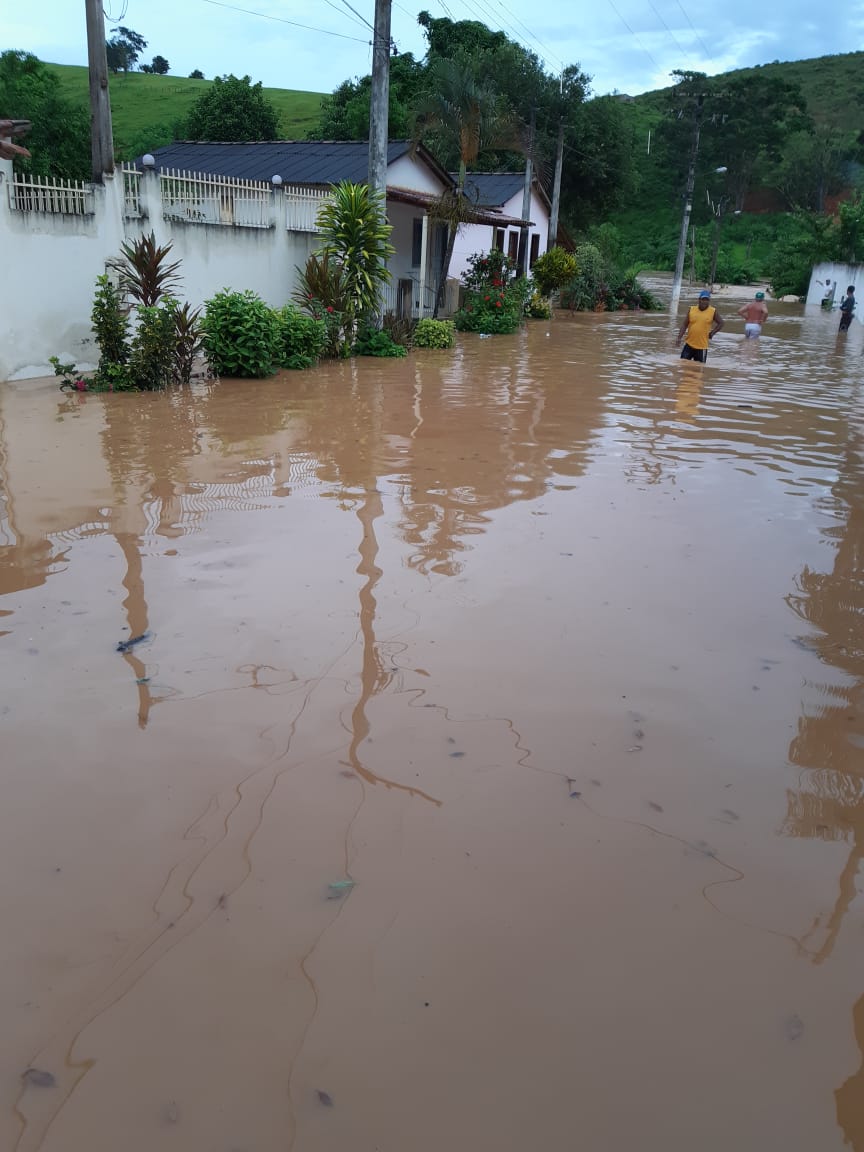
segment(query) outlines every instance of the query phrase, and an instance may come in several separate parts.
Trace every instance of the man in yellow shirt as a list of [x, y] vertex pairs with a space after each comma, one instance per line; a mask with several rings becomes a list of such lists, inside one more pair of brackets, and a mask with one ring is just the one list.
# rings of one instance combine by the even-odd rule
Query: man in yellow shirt
[[681, 352], [681, 359], [697, 361], [703, 363], [707, 360], [707, 352], [710, 339], [723, 328], [725, 322], [715, 307], [710, 304], [710, 291], [704, 290], [699, 293], [698, 305], [690, 307], [678, 333], [676, 345], [681, 344], [686, 332], [687, 337]]

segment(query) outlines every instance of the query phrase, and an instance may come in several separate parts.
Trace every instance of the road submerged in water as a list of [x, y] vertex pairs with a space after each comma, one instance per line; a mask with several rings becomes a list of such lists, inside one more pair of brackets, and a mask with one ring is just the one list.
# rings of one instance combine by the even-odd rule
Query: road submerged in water
[[465, 338], [454, 353], [415, 352], [405, 361], [358, 360], [262, 381], [221, 381], [166, 395], [66, 396], [45, 381], [0, 385], [0, 876], [0, 1147], [18, 1152], [514, 1152], [864, 1149], [864, 632], [864, 378], [861, 325], [838, 340], [835, 318], [776, 304], [762, 341], [744, 343], [734, 322], [715, 340], [707, 368], [678, 362], [668, 315], [558, 316], [511, 337]]

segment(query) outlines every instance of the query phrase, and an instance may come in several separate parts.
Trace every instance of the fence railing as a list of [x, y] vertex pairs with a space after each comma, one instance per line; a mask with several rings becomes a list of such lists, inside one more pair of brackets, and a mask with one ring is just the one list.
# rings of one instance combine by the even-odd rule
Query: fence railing
[[133, 165], [124, 164], [122, 168], [122, 174], [124, 194], [124, 217], [129, 218], [137, 218], [141, 216], [140, 186], [141, 174]]
[[265, 228], [271, 227], [271, 185], [262, 182], [177, 170], [163, 170], [160, 174], [160, 190], [164, 219], [230, 226]]
[[316, 221], [320, 208], [330, 197], [330, 193], [325, 189], [307, 189], [290, 186], [283, 189], [286, 212], [286, 227], [288, 231], [315, 233], [319, 231]]
[[15, 173], [8, 186], [10, 208], [17, 211], [80, 216], [94, 215], [95, 210], [93, 186], [79, 181], [63, 180], [48, 177], [32, 176]]
[[435, 302], [435, 289], [428, 284], [422, 285], [418, 277], [394, 277], [389, 283], [383, 286], [382, 295], [382, 306], [384, 314], [390, 312], [399, 318], [420, 318], [422, 305], [422, 316], [432, 316]]

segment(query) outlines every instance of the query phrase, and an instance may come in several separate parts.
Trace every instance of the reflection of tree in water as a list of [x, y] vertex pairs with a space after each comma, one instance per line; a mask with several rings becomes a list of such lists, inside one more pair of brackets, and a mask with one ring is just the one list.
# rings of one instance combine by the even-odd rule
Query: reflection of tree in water
[[[848, 843], [849, 853], [839, 878], [836, 901], [826, 919], [818, 915], [803, 941], [819, 943], [813, 955], [814, 963], [822, 963], [832, 954], [845, 916], [856, 897], [856, 877], [864, 852], [864, 631], [864, 499], [860, 446], [848, 446], [840, 477], [833, 490], [836, 504], [845, 509], [845, 523], [829, 532], [838, 541], [832, 571], [818, 574], [805, 566], [788, 601], [793, 610], [814, 629], [807, 638], [824, 662], [845, 674], [845, 683], [822, 688], [829, 701], [815, 713], [802, 715], [789, 751], [790, 760], [804, 769], [803, 788], [787, 792], [787, 816], [782, 831], [788, 835]], [[838, 1121], [855, 1152], [864, 1152], [864, 1065], [836, 1094]], [[855, 1006], [853, 1017], [856, 1037], [864, 1057], [864, 997]]]

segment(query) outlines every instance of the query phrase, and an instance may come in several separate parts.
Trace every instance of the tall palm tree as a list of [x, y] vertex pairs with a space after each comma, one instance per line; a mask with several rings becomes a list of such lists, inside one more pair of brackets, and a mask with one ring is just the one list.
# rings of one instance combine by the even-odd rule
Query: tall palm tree
[[430, 214], [448, 226], [448, 238], [436, 294], [434, 315], [438, 317], [457, 233], [460, 225], [473, 219], [474, 210], [464, 191], [468, 168], [475, 165], [481, 152], [500, 150], [523, 151], [525, 144], [524, 129], [517, 116], [503, 106], [501, 98], [492, 85], [479, 79], [470, 64], [464, 60], [439, 58], [430, 66], [427, 93], [415, 107], [412, 147], [415, 151], [424, 138], [435, 137], [442, 151], [458, 157], [458, 175], [455, 190], [445, 192]]

